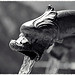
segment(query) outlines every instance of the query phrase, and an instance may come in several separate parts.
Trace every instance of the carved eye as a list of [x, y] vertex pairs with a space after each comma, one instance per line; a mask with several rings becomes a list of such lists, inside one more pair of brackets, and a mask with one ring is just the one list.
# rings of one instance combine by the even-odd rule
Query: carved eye
[[25, 37], [28, 37], [28, 34], [25, 34]]
[[47, 28], [45, 27], [49, 28], [47, 27], [52, 28], [54, 27], [54, 24], [53, 19], [47, 18], [44, 19], [44, 20], [36, 24], [36, 28]]
[[37, 28], [42, 29], [50, 29], [54, 28], [54, 25], [48, 24], [45, 24], [41, 25]]

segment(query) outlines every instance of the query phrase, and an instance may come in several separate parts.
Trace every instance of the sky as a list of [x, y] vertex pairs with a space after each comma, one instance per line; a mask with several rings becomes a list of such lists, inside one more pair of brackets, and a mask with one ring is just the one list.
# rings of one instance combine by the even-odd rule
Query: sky
[[27, 1], [25, 2], [21, 2], [24, 4], [28, 5], [32, 7], [37, 11], [40, 12], [44, 12], [49, 4], [51, 4], [55, 9], [56, 10], [62, 8], [63, 9], [74, 10], [75, 8], [75, 1]]

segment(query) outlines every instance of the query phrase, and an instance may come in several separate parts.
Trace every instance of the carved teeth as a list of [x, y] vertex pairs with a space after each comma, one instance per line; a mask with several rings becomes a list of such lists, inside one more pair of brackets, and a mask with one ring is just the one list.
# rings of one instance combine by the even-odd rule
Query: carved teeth
[[23, 46], [24, 42], [25, 43], [29, 41], [23, 36], [21, 36], [16, 40], [16, 44], [19, 46]]
[[9, 44], [10, 48], [13, 50], [17, 51], [20, 47], [24, 47], [24, 43], [27, 43], [29, 41], [23, 36], [18, 36], [20, 37], [16, 40], [11, 40]]

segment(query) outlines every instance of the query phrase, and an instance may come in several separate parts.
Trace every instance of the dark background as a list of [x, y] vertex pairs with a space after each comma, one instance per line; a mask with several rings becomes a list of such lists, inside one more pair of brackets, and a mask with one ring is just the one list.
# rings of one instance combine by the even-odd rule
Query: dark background
[[[73, 2], [56, 1], [52, 2], [48, 1], [40, 2], [42, 1], [38, 2], [34, 1], [35, 2], [27, 2], [23, 1], [19, 2], [20, 1], [16, 2], [17, 1], [13, 2], [8, 1], [6, 2], [0, 2], [0, 74], [13, 74], [18, 73], [19, 70], [23, 60], [23, 55], [17, 52], [12, 51], [9, 47], [9, 43], [11, 39], [17, 39], [20, 32], [19, 30], [21, 25], [25, 22], [33, 19], [38, 17], [43, 14], [46, 9], [49, 3], [50, 4], [56, 9], [54, 10], [67, 10], [71, 9], [69, 10], [75, 9], [75, 4], [74, 0]], [[71, 41], [68, 43], [68, 39], [66, 42], [67, 43], [69, 44], [70, 43], [71, 43], [71, 44], [73, 47], [71, 50], [70, 52], [70, 50], [68, 51], [66, 56], [65, 57], [62, 61], [68, 62], [70, 63], [75, 61], [75, 49], [74, 51], [75, 47], [74, 45], [75, 41], [74, 43], [74, 38], [70, 38], [69, 41]], [[47, 68], [43, 67], [44, 65], [42, 67], [38, 67], [35, 63], [35, 65], [31, 73], [45, 74], [43, 73], [45, 73], [45, 69]], [[70, 69], [65, 69], [65, 68], [63, 69], [60, 67], [61, 68], [58, 73], [75, 73], [75, 70], [73, 69], [74, 70]], [[38, 62], [36, 62], [40, 64], [38, 65], [42, 64], [39, 62], [42, 61], [43, 61], [42, 65], [43, 64], [48, 61], [48, 55], [49, 54], [45, 53], [40, 61]], [[61, 50], [62, 48], [63, 47], [58, 48], [60, 47], [56, 48]], [[68, 48], [64, 48], [65, 51]]]

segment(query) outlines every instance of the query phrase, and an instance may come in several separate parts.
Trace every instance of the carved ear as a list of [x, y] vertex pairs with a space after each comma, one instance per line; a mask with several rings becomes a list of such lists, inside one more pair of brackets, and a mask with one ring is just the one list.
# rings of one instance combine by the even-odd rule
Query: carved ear
[[59, 39], [55, 41], [58, 43], [62, 43], [63, 41], [63, 39]]
[[57, 12], [53, 10], [55, 9], [52, 7], [53, 6], [49, 4], [46, 10], [43, 15], [42, 15], [39, 17], [35, 19], [34, 23], [33, 23], [35, 27], [38, 27], [40, 22], [40, 26], [43, 20], [44, 21], [46, 19], [47, 19], [52, 22], [54, 21], [57, 15]]
[[57, 12], [53, 10], [55, 9], [52, 7], [53, 6], [49, 4], [44, 14], [47, 16], [45, 16], [46, 18], [55, 19], [56, 15], [57, 17]]

